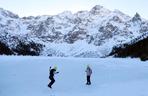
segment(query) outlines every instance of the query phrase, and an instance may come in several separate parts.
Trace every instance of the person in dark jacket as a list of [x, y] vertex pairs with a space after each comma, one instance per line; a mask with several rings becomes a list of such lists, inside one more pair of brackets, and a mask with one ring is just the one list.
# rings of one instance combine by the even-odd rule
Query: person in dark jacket
[[52, 84], [53, 85], [55, 81], [54, 76], [56, 74], [60, 72], [56, 72], [57, 68], [58, 67], [55, 67], [51, 69], [51, 66], [49, 69], [50, 74], [49, 72], [49, 76], [50, 82], [48, 85], [49, 88], [52, 88]]
[[92, 70], [88, 64], [85, 72], [86, 72], [86, 75], [87, 81], [86, 85], [91, 85], [91, 80], [90, 79], [92, 72]]

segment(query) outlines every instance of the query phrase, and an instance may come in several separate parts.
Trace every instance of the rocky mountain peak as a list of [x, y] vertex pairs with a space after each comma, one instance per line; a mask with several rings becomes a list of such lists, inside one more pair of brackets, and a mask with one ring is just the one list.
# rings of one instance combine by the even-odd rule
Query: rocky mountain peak
[[109, 13], [111, 11], [107, 9], [106, 10], [103, 6], [97, 5], [93, 7], [90, 11], [90, 13], [94, 14], [95, 15], [100, 14]]
[[139, 13], [136, 13], [132, 19], [133, 22], [140, 21], [141, 21], [141, 15], [140, 17]]
[[19, 16], [7, 10], [5, 10], [2, 8], [0, 8], [0, 16], [11, 18], [17, 19], [18, 17], [19, 19]]
[[103, 8], [103, 6], [99, 5], [97, 5], [93, 7], [92, 10], [99, 10]]

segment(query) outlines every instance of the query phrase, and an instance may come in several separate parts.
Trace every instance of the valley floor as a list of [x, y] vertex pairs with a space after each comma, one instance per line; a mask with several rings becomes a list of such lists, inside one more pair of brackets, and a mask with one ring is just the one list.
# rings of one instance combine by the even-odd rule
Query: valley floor
[[[143, 62], [138, 59], [134, 59], [126, 58], [128, 59], [108, 58], [91, 58], [93, 59], [87, 58], [60, 58], [38, 57], [34, 57], [26, 56], [28, 57], [18, 56], [0, 56], [0, 96], [148, 96], [148, 61], [144, 62]], [[56, 65], [57, 69], [60, 73], [56, 74], [55, 79], [56, 81], [53, 86], [53, 89], [48, 89], [47, 85], [49, 81], [48, 79], [49, 75], [49, 67]], [[92, 85], [89, 86], [85, 85], [86, 81], [85, 70], [88, 63], [92, 68], [93, 72], [91, 80], [92, 80]]]

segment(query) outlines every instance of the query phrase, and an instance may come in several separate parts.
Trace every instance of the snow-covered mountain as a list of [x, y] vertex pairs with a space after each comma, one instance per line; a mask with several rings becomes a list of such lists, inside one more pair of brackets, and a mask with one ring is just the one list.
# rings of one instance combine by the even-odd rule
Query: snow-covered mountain
[[40, 55], [49, 56], [79, 57], [100, 57], [108, 55], [111, 51], [113, 47], [119, 44], [123, 44], [132, 40], [144, 34], [148, 34], [148, 21], [140, 17], [140, 16], [137, 12], [134, 17], [131, 17], [123, 13], [118, 10], [111, 11], [99, 5], [95, 5], [90, 11], [80, 11], [76, 13], [72, 14], [71, 12], [67, 11], [64, 12], [53, 16], [40, 16], [32, 17], [34, 16], [20, 18], [19, 16], [9, 11], [5, 10], [1, 8], [0, 11], [0, 33], [1, 31], [0, 38], [1, 42], [2, 42], [9, 46], [10, 49], [14, 49], [16, 48], [19, 41], [29, 42], [33, 42], [42, 44], [44, 46], [42, 52], [41, 50]]

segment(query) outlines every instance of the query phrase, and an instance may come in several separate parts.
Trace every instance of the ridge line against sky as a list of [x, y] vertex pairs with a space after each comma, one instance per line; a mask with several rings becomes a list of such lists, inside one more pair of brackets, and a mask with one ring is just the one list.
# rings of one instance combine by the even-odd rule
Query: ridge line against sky
[[14, 13], [19, 15], [20, 17], [29, 16], [47, 15], [55, 15], [63, 12], [64, 11], [72, 11], [70, 12], [75, 13], [78, 11], [86, 10], [90, 11], [89, 10], [96, 5], [100, 5], [108, 9], [113, 11], [113, 10], [117, 9], [124, 13], [129, 15], [130, 16], [134, 16], [137, 11], [141, 16], [142, 17], [148, 19], [148, 14], [147, 10], [148, 8], [147, 3], [148, 5], [148, 0], [0, 0], [0, 7], [10, 11]]

